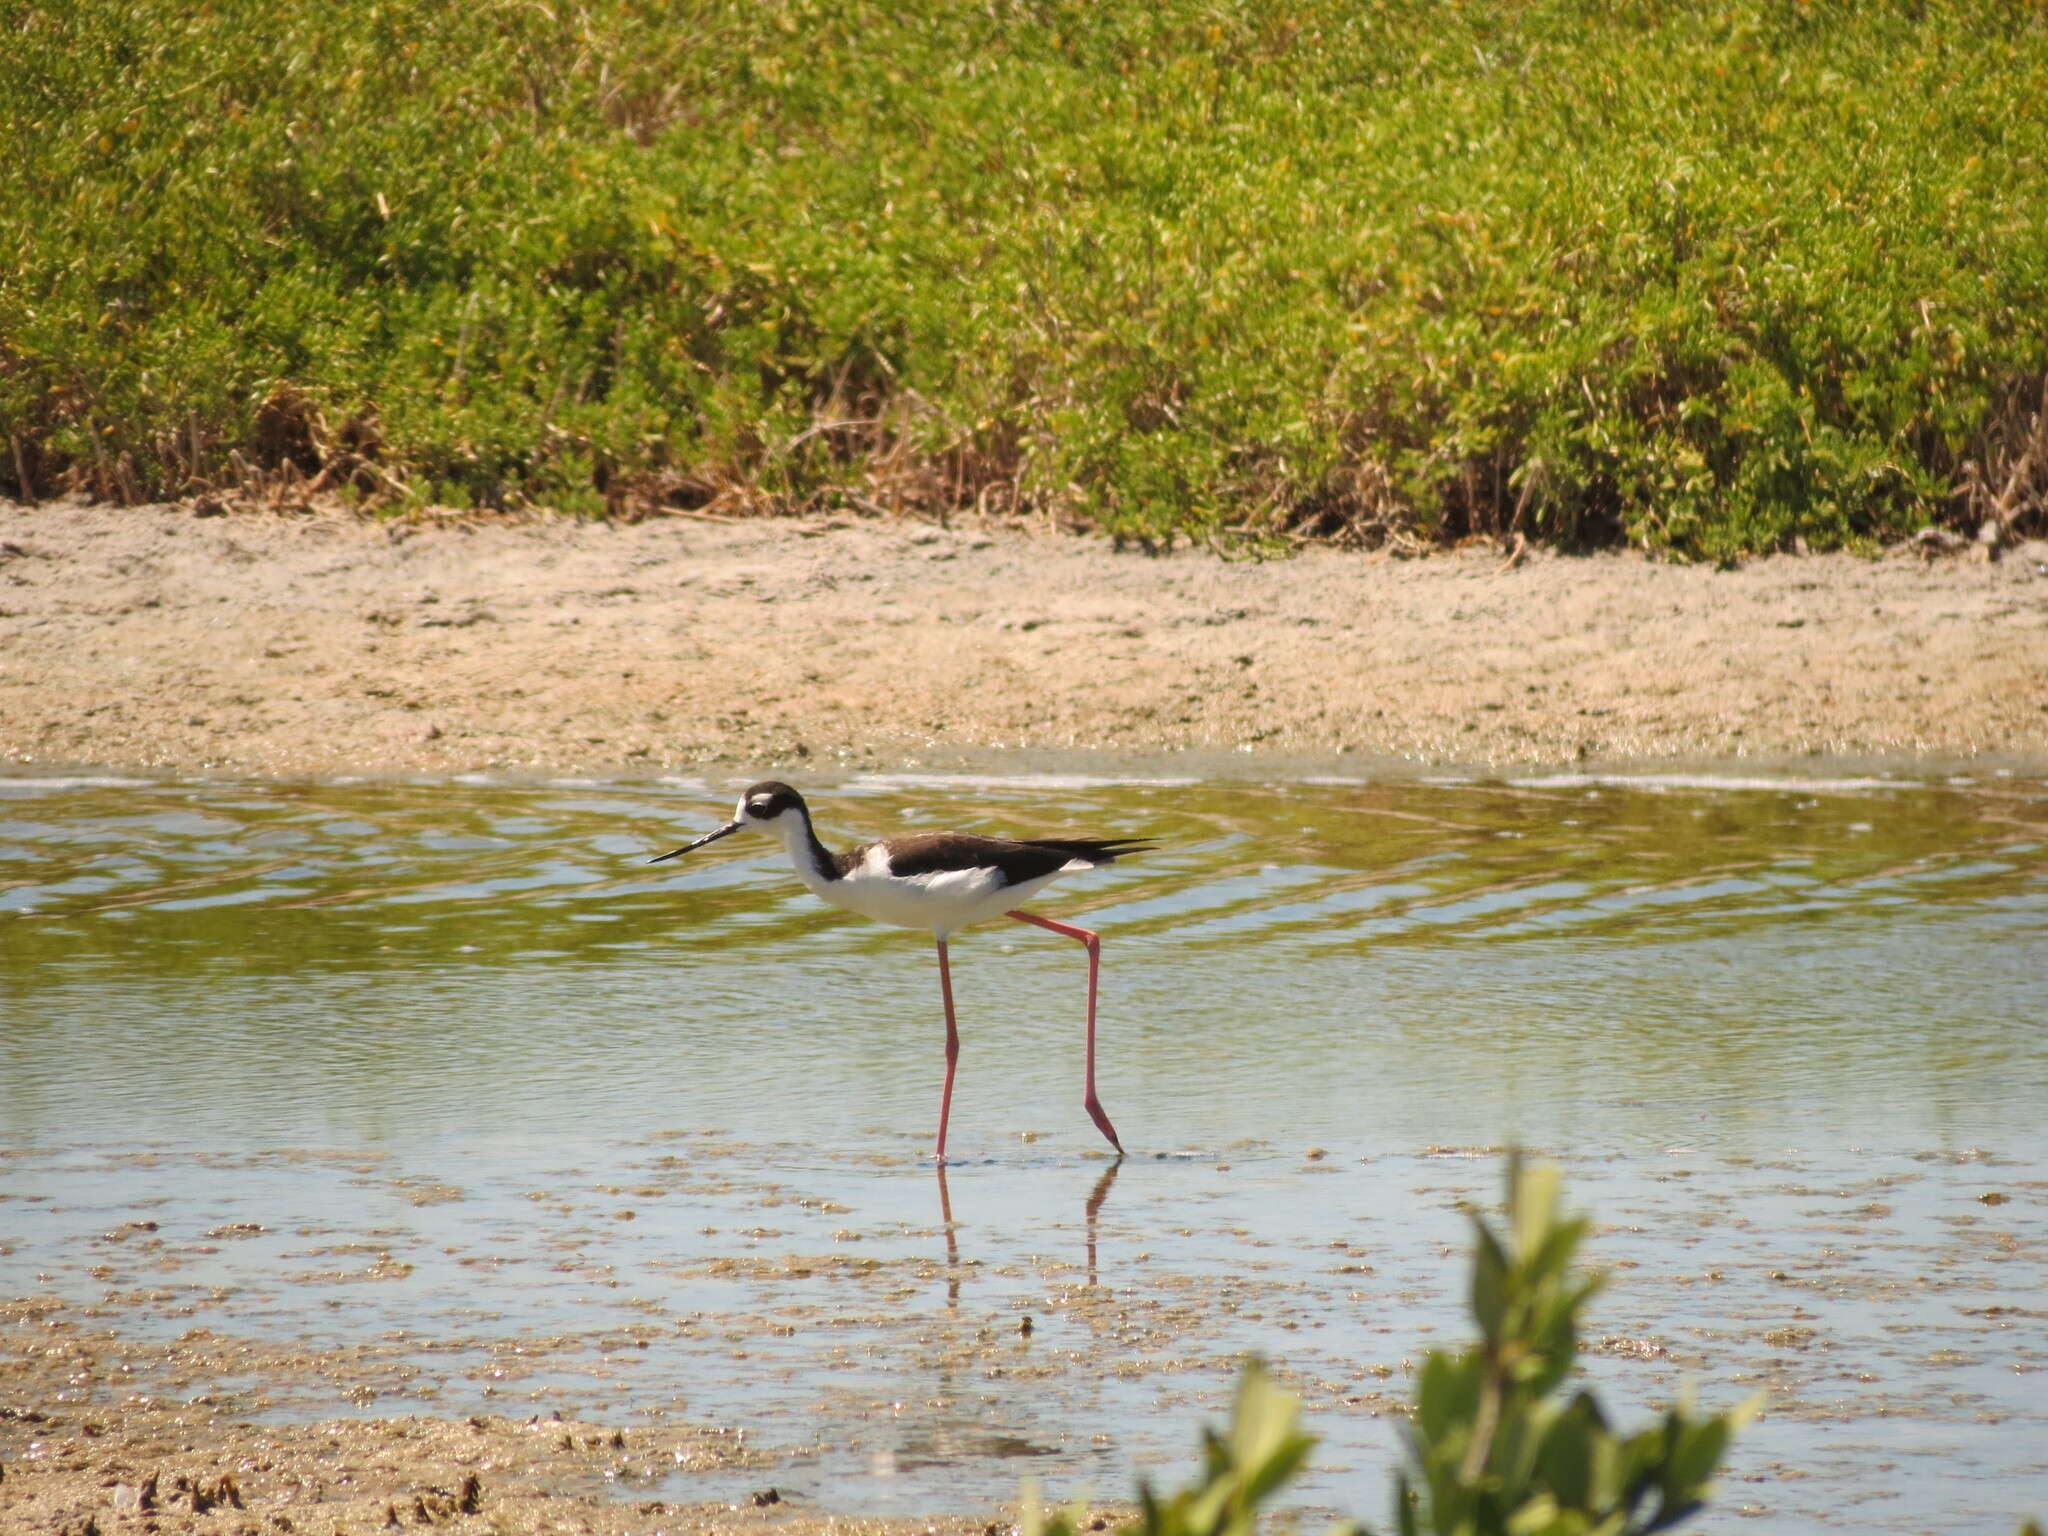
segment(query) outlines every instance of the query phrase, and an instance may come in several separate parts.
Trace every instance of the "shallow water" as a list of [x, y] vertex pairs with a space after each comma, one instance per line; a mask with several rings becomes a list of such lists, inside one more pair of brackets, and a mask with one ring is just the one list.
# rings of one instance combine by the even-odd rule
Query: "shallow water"
[[[727, 814], [731, 785], [0, 781], [0, 1297], [46, 1297], [144, 1344], [191, 1331], [350, 1350], [348, 1369], [155, 1384], [262, 1413], [594, 1411], [717, 1419], [787, 1453], [776, 1486], [823, 1507], [894, 1512], [999, 1506], [1028, 1473], [1058, 1495], [1186, 1469], [1198, 1420], [1220, 1412], [1240, 1352], [1268, 1353], [1305, 1397], [1324, 1444], [1305, 1499], [1379, 1519], [1414, 1360], [1463, 1336], [1465, 1205], [1494, 1201], [1501, 1144], [1526, 1142], [1565, 1164], [1568, 1196], [1600, 1221], [1589, 1257], [1615, 1274], [1593, 1311], [1588, 1368], [1634, 1418], [1690, 1380], [1713, 1405], [1767, 1388], [1771, 1408], [1741, 1439], [1721, 1499], [1767, 1528], [2001, 1529], [2048, 1494], [2048, 786], [1985, 778], [1300, 783], [864, 778], [816, 790], [828, 842], [914, 825], [1157, 837], [1160, 852], [1056, 886], [1038, 905], [1104, 932], [1102, 1096], [1134, 1156], [1114, 1164], [1079, 1107], [1081, 951], [1050, 933], [998, 924], [955, 942], [964, 1045], [945, 1182], [922, 1159], [935, 1119], [942, 1030], [930, 941], [840, 915], [801, 892], [764, 840], [649, 869], [643, 861]], [[628, 1465], [621, 1480], [678, 1500], [740, 1491]]]

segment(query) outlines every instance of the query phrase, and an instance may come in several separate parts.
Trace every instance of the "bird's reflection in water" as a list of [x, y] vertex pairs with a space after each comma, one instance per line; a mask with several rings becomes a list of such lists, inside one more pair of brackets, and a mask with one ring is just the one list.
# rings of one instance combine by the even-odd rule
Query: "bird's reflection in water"
[[956, 1229], [950, 1199], [945, 1164], [941, 1159], [935, 1165], [946, 1251], [948, 1305], [957, 1307], [960, 1291], [959, 1255]]
[[[1098, 1285], [1098, 1219], [1120, 1172], [1124, 1159], [1118, 1158], [1110, 1162], [1092, 1188], [1084, 1205], [1084, 1219], [1087, 1279], [1091, 1287]], [[957, 1306], [960, 1293], [960, 1259], [957, 1227], [953, 1213], [945, 1164], [941, 1162], [935, 1164], [942, 1227], [946, 1248], [947, 1292], [949, 1306]]]
[[1110, 1162], [1093, 1188], [1085, 1205], [1085, 1228], [1088, 1284], [1093, 1287], [1098, 1284], [1097, 1249], [1097, 1224], [1099, 1214], [1108, 1197], [1122, 1166], [1121, 1157]]

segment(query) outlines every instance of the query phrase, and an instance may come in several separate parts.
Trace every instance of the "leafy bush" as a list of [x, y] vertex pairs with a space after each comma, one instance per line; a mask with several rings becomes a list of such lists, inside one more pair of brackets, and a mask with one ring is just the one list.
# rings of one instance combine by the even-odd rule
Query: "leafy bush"
[[[1442, 1536], [1637, 1536], [1675, 1526], [1699, 1509], [1731, 1436], [1755, 1405], [1703, 1417], [1683, 1405], [1667, 1410], [1655, 1424], [1625, 1438], [1612, 1431], [1596, 1395], [1584, 1389], [1565, 1399], [1560, 1392], [1576, 1360], [1579, 1308], [1602, 1284], [1600, 1276], [1574, 1276], [1571, 1264], [1587, 1223], [1557, 1216], [1558, 1173], [1548, 1166], [1525, 1171], [1517, 1157], [1510, 1162], [1506, 1241], [1478, 1216], [1469, 1303], [1481, 1337], [1463, 1352], [1431, 1351], [1422, 1365], [1410, 1433], [1410, 1466], [1400, 1473], [1394, 1526], [1406, 1536], [1429, 1530]], [[1315, 1441], [1298, 1428], [1299, 1405], [1254, 1360], [1246, 1366], [1227, 1435], [1204, 1431], [1205, 1467], [1199, 1481], [1163, 1500], [1143, 1488], [1141, 1517], [1129, 1529], [1144, 1536], [1253, 1536], [1259, 1507], [1301, 1467]], [[1074, 1518], [1027, 1514], [1027, 1536], [1074, 1536]], [[1366, 1536], [1366, 1527], [1351, 1524], [1332, 1536]]]
[[[1570, 1266], [1588, 1223], [1557, 1216], [1559, 1174], [1552, 1166], [1526, 1170], [1518, 1155], [1509, 1159], [1506, 1240], [1475, 1214], [1475, 1249], [1469, 1301], [1481, 1338], [1462, 1352], [1431, 1351], [1423, 1363], [1409, 1436], [1411, 1464], [1400, 1472], [1393, 1525], [1406, 1536], [1640, 1536], [1674, 1527], [1700, 1510], [1732, 1435], [1759, 1405], [1756, 1399], [1720, 1414], [1701, 1416], [1682, 1403], [1633, 1436], [1618, 1436], [1591, 1390], [1560, 1396], [1576, 1356], [1580, 1308], [1604, 1283], [1601, 1275], [1575, 1276]], [[1243, 1368], [1227, 1433], [1203, 1429], [1203, 1469], [1196, 1481], [1162, 1499], [1147, 1483], [1140, 1488], [1140, 1516], [1125, 1528], [1126, 1536], [1255, 1536], [1260, 1509], [1302, 1468], [1316, 1440], [1299, 1428], [1300, 1406], [1254, 1357]], [[1076, 1536], [1086, 1522], [1083, 1507], [1049, 1516], [1027, 1495], [1023, 1536]], [[1370, 1536], [1370, 1527], [1344, 1522], [1330, 1536]], [[2044, 1536], [2038, 1522], [2027, 1520], [2017, 1536]]]
[[[1196, 1481], [1162, 1500], [1146, 1482], [1139, 1490], [1141, 1515], [1127, 1530], [1147, 1536], [1254, 1536], [1261, 1507], [1297, 1473], [1316, 1441], [1298, 1428], [1299, 1402], [1274, 1384], [1261, 1361], [1249, 1359], [1241, 1375], [1229, 1429], [1225, 1435], [1203, 1428], [1204, 1471]], [[1077, 1536], [1086, 1523], [1083, 1507], [1049, 1516], [1028, 1496], [1022, 1524], [1024, 1536]]]
[[1180, 0], [1135, 9], [1046, 0], [848, 0], [572, 0], [560, 5], [390, 0], [279, 8], [248, 0], [79, 0], [9, 8], [0, 90], [0, 490], [37, 494], [68, 485], [128, 499], [241, 483], [336, 487], [365, 498], [635, 511], [652, 506], [1042, 510], [1131, 537], [1443, 538], [1516, 531], [1572, 543], [1621, 538], [1695, 554], [1893, 538], [1934, 519], [2038, 518], [2047, 492], [2048, 120], [2035, 109], [2048, 26], [2029, 0], [1736, 0], [1709, 8], [1678, 3]]
[[1397, 1527], [1407, 1536], [1425, 1529], [1447, 1536], [1463, 1532], [1525, 1536], [1645, 1533], [1671, 1528], [1698, 1510], [1733, 1433], [1757, 1406], [1754, 1401], [1722, 1414], [1699, 1416], [1684, 1404], [1667, 1409], [1656, 1423], [1626, 1437], [1614, 1432], [1595, 1394], [1582, 1388], [1567, 1400], [1559, 1395], [1576, 1357], [1579, 1307], [1603, 1284], [1602, 1276], [1574, 1277], [1570, 1264], [1588, 1223], [1556, 1216], [1558, 1173], [1552, 1166], [1526, 1171], [1511, 1161], [1507, 1243], [1478, 1218], [1470, 1304], [1482, 1338], [1460, 1354], [1432, 1351], [1422, 1367], [1411, 1434], [1413, 1469], [1401, 1474]]

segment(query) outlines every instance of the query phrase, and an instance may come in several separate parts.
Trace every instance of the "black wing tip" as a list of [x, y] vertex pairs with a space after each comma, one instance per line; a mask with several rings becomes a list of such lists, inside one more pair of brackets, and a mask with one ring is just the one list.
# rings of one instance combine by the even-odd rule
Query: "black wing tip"
[[1098, 864], [1110, 863], [1123, 856], [1144, 854], [1154, 851], [1159, 845], [1156, 841], [1146, 838], [1129, 838], [1125, 839], [1053, 839], [1035, 840], [1047, 847], [1069, 851], [1073, 856]]

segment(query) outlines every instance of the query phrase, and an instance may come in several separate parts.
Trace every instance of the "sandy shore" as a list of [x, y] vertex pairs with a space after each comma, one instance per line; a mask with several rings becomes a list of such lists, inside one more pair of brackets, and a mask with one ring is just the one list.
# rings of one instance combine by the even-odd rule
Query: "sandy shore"
[[[127, 1402], [79, 1409], [75, 1382], [97, 1373], [104, 1359], [131, 1362], [144, 1351], [129, 1337], [68, 1333], [44, 1336], [26, 1368], [6, 1372], [13, 1405], [0, 1413], [0, 1532], [60, 1536], [212, 1536], [304, 1532], [327, 1536], [365, 1536], [423, 1528], [487, 1536], [673, 1536], [752, 1536], [989, 1536], [987, 1518], [870, 1519], [812, 1513], [776, 1490], [773, 1471], [760, 1470], [746, 1496], [718, 1503], [686, 1503], [635, 1495], [636, 1480], [650, 1485], [679, 1472], [745, 1471], [751, 1460], [731, 1429], [621, 1427], [554, 1416], [345, 1418], [309, 1423], [254, 1423], [211, 1405], [212, 1397], [163, 1401], [137, 1393]], [[318, 1356], [261, 1368], [303, 1375], [338, 1363]], [[202, 1356], [209, 1342], [202, 1336], [161, 1353]], [[42, 1361], [71, 1368], [66, 1381], [52, 1380]], [[0, 1328], [10, 1354], [21, 1347], [11, 1330]]]
[[[0, 1485], [0, 1532], [76, 1536], [127, 1532], [182, 1536], [309, 1531], [324, 1536], [353, 1536], [424, 1527], [481, 1534], [572, 1532], [585, 1536], [667, 1532], [867, 1535], [892, 1530], [887, 1522], [794, 1514], [764, 1471], [753, 1496], [724, 1504], [682, 1504], [630, 1496], [634, 1472], [727, 1469], [746, 1464], [730, 1433], [617, 1426], [552, 1418], [349, 1418], [302, 1424], [245, 1422], [200, 1400], [163, 1402], [147, 1398], [82, 1411], [66, 1408], [62, 1384], [23, 1382], [17, 1370], [9, 1387], [44, 1388], [0, 1414], [5, 1476]], [[128, 1360], [138, 1353], [132, 1339], [56, 1337], [34, 1354], [92, 1372], [104, 1354]], [[982, 1536], [986, 1522], [915, 1522], [936, 1536]]]
[[2048, 759], [2048, 543], [2025, 545], [1999, 560], [1782, 556], [1723, 571], [1614, 554], [1582, 558], [1476, 550], [1411, 561], [1324, 551], [1268, 564], [1117, 552], [1098, 541], [998, 527], [947, 531], [916, 523], [373, 524], [351, 518], [0, 504], [0, 762], [287, 774], [499, 770], [654, 772], [711, 763], [741, 772], [942, 760], [982, 752], [1248, 752], [1276, 760], [1502, 764], [1916, 754]]

